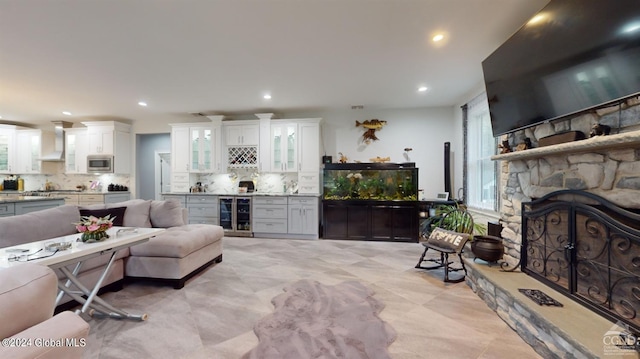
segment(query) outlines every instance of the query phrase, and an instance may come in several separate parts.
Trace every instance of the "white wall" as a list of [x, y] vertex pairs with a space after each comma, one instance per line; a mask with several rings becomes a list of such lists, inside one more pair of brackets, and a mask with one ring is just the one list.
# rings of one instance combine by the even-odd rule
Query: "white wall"
[[[419, 170], [419, 188], [424, 189], [426, 197], [435, 197], [435, 194], [444, 190], [444, 142], [455, 142], [458, 135], [453, 124], [452, 107], [438, 107], [434, 108], [401, 109], [393, 110], [352, 110], [295, 114], [287, 114], [285, 118], [321, 117], [324, 151], [328, 155], [333, 156], [333, 161], [337, 163], [340, 151], [351, 161], [370, 162], [370, 158], [378, 157], [390, 157], [391, 162], [415, 162]], [[367, 145], [362, 141], [363, 127], [355, 127], [355, 121], [363, 121], [373, 119], [385, 120], [388, 124], [375, 134], [380, 139]], [[452, 173], [453, 178], [462, 177], [462, 171]], [[411, 152], [405, 152], [404, 148], [413, 148]]]

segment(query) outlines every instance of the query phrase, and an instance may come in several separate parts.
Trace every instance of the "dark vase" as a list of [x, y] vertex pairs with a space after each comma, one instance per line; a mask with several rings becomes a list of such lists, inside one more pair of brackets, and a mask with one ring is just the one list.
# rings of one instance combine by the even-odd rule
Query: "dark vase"
[[478, 235], [473, 237], [473, 240], [471, 244], [471, 248], [475, 258], [479, 258], [488, 262], [496, 262], [502, 258], [504, 253], [504, 246], [501, 238], [493, 236], [483, 235]]

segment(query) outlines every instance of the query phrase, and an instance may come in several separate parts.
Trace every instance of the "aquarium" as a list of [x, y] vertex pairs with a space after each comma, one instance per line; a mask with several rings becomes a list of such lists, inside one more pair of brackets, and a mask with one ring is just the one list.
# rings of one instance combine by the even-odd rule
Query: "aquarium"
[[338, 164], [325, 164], [323, 175], [323, 199], [328, 200], [386, 200], [417, 200], [418, 188], [418, 170], [413, 163], [343, 163]]

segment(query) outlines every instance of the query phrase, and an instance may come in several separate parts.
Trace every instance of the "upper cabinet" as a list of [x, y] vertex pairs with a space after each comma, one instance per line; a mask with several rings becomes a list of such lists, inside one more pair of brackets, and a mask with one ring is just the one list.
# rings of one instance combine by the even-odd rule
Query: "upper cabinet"
[[109, 155], [114, 155], [114, 173], [119, 174], [129, 174], [131, 170], [131, 132], [130, 125], [123, 123], [112, 121], [96, 121], [92, 122], [82, 122], [87, 128], [87, 137], [89, 141], [87, 151], [88, 155], [96, 154]]
[[[43, 155], [53, 151], [55, 140], [54, 132], [37, 129], [21, 129], [16, 131], [15, 152], [16, 150], [15, 165], [12, 171], [17, 174], [39, 174], [44, 173], [43, 168]], [[63, 159], [59, 157], [55, 160], [59, 162]], [[51, 172], [51, 167], [48, 171]]]
[[223, 123], [223, 130], [225, 142], [226, 167], [229, 169], [238, 168], [244, 168], [259, 169], [259, 163], [258, 158], [259, 154], [260, 132], [260, 126], [258, 121], [252, 120], [244, 121], [227, 121]]
[[188, 124], [178, 124], [172, 125], [171, 136], [171, 167], [173, 172], [182, 172], [187, 173], [189, 172], [190, 156], [189, 152], [191, 147], [190, 142], [190, 130]]
[[[251, 123], [235, 124], [225, 123], [225, 144], [228, 146], [259, 146], [259, 124], [253, 120]], [[236, 121], [239, 122], [250, 122], [248, 121]]]
[[211, 173], [221, 171], [220, 140], [221, 116], [209, 116], [213, 123], [193, 123], [171, 124], [172, 128], [171, 136], [172, 150], [172, 170], [175, 172], [190, 173]]
[[321, 146], [320, 141], [321, 137], [320, 128], [320, 119], [312, 119], [303, 121], [298, 124], [299, 151], [298, 158], [299, 165], [298, 172], [319, 172], [321, 167]]
[[219, 133], [220, 129], [219, 126], [214, 126], [211, 125], [203, 127], [190, 127], [190, 172], [195, 173], [204, 173], [219, 172], [221, 168], [219, 157], [219, 152], [217, 148], [219, 145]]
[[82, 174], [87, 172], [87, 166], [86, 159], [88, 151], [88, 143], [87, 128], [64, 128], [65, 138], [65, 173], [70, 174]]
[[41, 164], [40, 160], [41, 156], [41, 152], [42, 130], [18, 130], [16, 138], [16, 153], [17, 157], [16, 166], [14, 170], [15, 173], [24, 174], [37, 174], [41, 172]]
[[0, 173], [9, 174], [13, 173], [15, 166], [15, 149], [14, 145], [15, 139], [15, 126], [8, 126], [0, 125]]
[[276, 121], [272, 121], [271, 126], [271, 144], [270, 168], [272, 172], [298, 172], [298, 124]]

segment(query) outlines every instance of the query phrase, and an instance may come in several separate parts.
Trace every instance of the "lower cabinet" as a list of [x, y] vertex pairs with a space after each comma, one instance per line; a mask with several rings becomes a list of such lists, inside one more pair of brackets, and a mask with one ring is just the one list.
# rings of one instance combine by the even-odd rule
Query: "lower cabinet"
[[12, 216], [15, 215], [15, 204], [13, 203], [0, 203], [0, 217]]
[[189, 213], [188, 220], [189, 218], [189, 224], [208, 224], [219, 225], [219, 213], [218, 196], [210, 195], [186, 195], [186, 207]]
[[273, 237], [286, 238], [317, 239], [319, 234], [319, 205], [318, 198], [314, 196], [255, 196], [253, 199], [253, 229], [255, 237]]
[[63, 199], [52, 199], [54, 200], [39, 201], [17, 202], [15, 204], [15, 215], [19, 215], [23, 214], [57, 207], [65, 204]]
[[288, 234], [298, 234], [318, 236], [319, 229], [318, 212], [318, 198], [314, 197], [288, 197]]
[[418, 225], [418, 203], [410, 201], [342, 201], [324, 200], [323, 205], [323, 238], [330, 239], [371, 240], [413, 242], [417, 242], [419, 230]]
[[287, 198], [283, 196], [258, 196], [253, 198], [253, 232], [256, 233], [281, 234], [287, 233], [288, 218], [287, 209]]
[[130, 192], [119, 192], [97, 193], [89, 193], [57, 192], [52, 192], [51, 197], [63, 199], [65, 204], [81, 205], [81, 206], [97, 204], [103, 204], [123, 202], [129, 200], [131, 196]]

